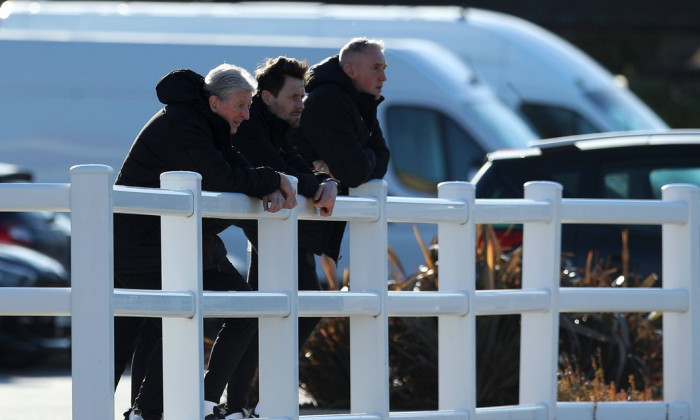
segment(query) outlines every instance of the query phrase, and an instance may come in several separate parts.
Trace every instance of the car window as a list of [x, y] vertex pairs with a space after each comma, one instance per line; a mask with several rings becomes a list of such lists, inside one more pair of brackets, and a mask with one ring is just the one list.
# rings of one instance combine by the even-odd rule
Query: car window
[[484, 161], [486, 152], [476, 144], [475, 140], [460, 127], [456, 122], [449, 118], [443, 116], [443, 125], [445, 136], [445, 140], [447, 144], [446, 149], [448, 151], [445, 155], [450, 180], [467, 181], [472, 177], [475, 171]]
[[603, 180], [604, 187], [603, 198], [624, 199], [661, 199], [661, 188], [666, 184], [685, 183], [700, 186], [700, 167], [671, 168], [637, 167], [631, 168], [614, 168], [616, 170], [604, 171]]
[[603, 198], [616, 199], [629, 198], [629, 177], [627, 173], [621, 172], [616, 173], [609, 173], [604, 176], [604, 185]]
[[663, 168], [650, 171], [649, 178], [654, 199], [661, 199], [661, 187], [665, 185], [677, 183], [685, 183], [695, 185], [700, 187], [700, 168]]
[[478, 167], [486, 152], [479, 147], [473, 138], [447, 116], [435, 110], [415, 107], [393, 106], [387, 110], [388, 124], [388, 135], [392, 143], [391, 148], [392, 153], [391, 160], [393, 168], [398, 178], [405, 184], [417, 190], [431, 193], [435, 193], [437, 183], [447, 180], [457, 180], [468, 181], [471, 175], [469, 171], [471, 167]]
[[563, 189], [562, 194], [563, 198], [580, 197], [582, 193], [581, 188], [581, 181], [582, 173], [579, 171], [562, 171], [556, 172], [556, 171], [552, 173], [550, 180], [561, 184]]
[[650, 199], [653, 195], [649, 175], [653, 168], [646, 166], [639, 167], [635, 166], [631, 167], [619, 167], [613, 164], [612, 169], [606, 165], [602, 169], [603, 175], [603, 182], [604, 190], [602, 194], [602, 198], [623, 199]]
[[598, 131], [595, 126], [578, 113], [572, 110], [556, 106], [546, 104], [524, 103], [521, 106], [521, 113], [534, 130], [539, 134], [541, 138], [548, 138], [571, 135], [593, 133]]

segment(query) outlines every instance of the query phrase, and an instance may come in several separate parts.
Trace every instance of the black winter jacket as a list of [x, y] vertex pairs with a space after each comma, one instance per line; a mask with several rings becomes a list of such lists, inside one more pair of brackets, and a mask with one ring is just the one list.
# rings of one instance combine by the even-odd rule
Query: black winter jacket
[[[274, 115], [263, 102], [259, 94], [254, 97], [250, 112], [250, 118], [239, 127], [235, 135], [231, 136], [232, 145], [249, 161], [255, 166], [267, 166], [284, 173], [294, 176], [298, 179], [298, 193], [308, 198], [313, 198], [318, 189], [321, 182], [329, 178], [329, 174], [321, 173], [315, 173], [299, 154], [289, 137], [290, 132], [294, 129], [285, 121]], [[328, 222], [299, 221], [299, 242], [301, 247], [317, 254], [324, 253], [336, 259], [339, 251], [336, 246], [329, 246], [326, 242]]]
[[372, 179], [382, 179], [386, 173], [390, 155], [376, 116], [378, 104], [384, 99], [376, 100], [373, 95], [357, 91], [354, 87], [351, 80], [343, 71], [337, 55], [325, 60], [309, 69], [306, 84], [307, 97], [301, 119], [301, 128], [302, 136], [295, 136], [295, 144], [301, 154], [308, 163], [320, 159], [325, 161], [334, 177], [349, 187], [355, 187]]
[[[270, 168], [254, 168], [230, 146], [230, 126], [224, 119], [210, 110], [207, 96], [203, 89], [204, 78], [190, 70], [176, 70], [162, 78], [156, 86], [157, 98], [166, 105], [149, 120], [135, 139], [118, 175], [116, 185], [147, 187], [158, 187], [161, 173], [168, 171], [193, 171], [202, 175], [202, 190], [209, 191], [236, 192], [258, 197], [268, 194], [279, 188], [279, 175]], [[155, 216], [147, 216], [116, 214], [114, 218], [115, 246], [115, 272], [129, 272], [160, 271], [160, 218]], [[227, 253], [217, 234], [231, 223], [215, 220], [203, 220], [203, 263], [205, 269], [214, 267]]]
[[292, 129], [289, 124], [269, 111], [259, 94], [254, 96], [250, 112], [250, 118], [242, 124], [231, 138], [233, 146], [254, 166], [265, 166], [298, 178], [298, 193], [308, 198], [312, 198], [317, 191], [321, 182], [329, 177], [327, 174], [315, 173], [300, 155], [288, 135]]

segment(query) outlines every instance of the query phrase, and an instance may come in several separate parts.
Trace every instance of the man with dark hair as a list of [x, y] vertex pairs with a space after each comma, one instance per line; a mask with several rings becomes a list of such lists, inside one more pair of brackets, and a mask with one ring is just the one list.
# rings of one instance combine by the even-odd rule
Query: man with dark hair
[[[202, 190], [243, 193], [263, 199], [263, 209], [273, 212], [296, 206], [296, 193], [286, 176], [270, 168], [253, 168], [231, 148], [229, 138], [249, 116], [249, 107], [257, 83], [243, 68], [223, 63], [203, 77], [190, 70], [176, 70], [163, 77], [156, 86], [157, 97], [165, 106], [148, 121], [137, 136], [121, 168], [116, 181], [116, 185], [158, 187], [161, 173], [169, 171], [192, 171], [201, 174]], [[159, 319], [147, 318], [116, 317], [114, 322], [115, 348], [115, 387], [131, 358], [140, 334], [145, 331], [140, 344], [142, 357], [133, 361], [141, 365], [139, 371], [140, 391], [134, 402], [134, 407], [125, 413], [125, 418], [133, 420], [135, 407], [140, 409], [145, 420], [160, 420], [163, 410], [161, 328]], [[114, 257], [115, 287], [138, 289], [160, 289], [162, 284], [160, 218], [156, 216], [114, 214]], [[226, 319], [220, 330], [212, 351], [204, 381], [205, 420], [223, 418], [216, 406], [229, 378], [257, 329], [252, 319]], [[228, 225], [227, 221], [205, 219], [202, 223], [202, 257], [204, 289], [222, 291], [251, 289], [226, 257], [227, 252], [218, 234]], [[146, 336], [152, 339], [147, 343], [143, 342]]]
[[[298, 179], [297, 193], [310, 199], [321, 215], [328, 216], [332, 214], [338, 183], [327, 174], [313, 171], [298, 153], [288, 137], [289, 132], [298, 128], [304, 106], [303, 101], [305, 94], [303, 80], [307, 70], [306, 62], [283, 56], [267, 60], [255, 73], [259, 91], [253, 98], [250, 110], [250, 119], [240, 126], [237, 132], [231, 137], [232, 143], [254, 166], [265, 166], [286, 174], [294, 176]], [[320, 283], [316, 273], [315, 254], [324, 253], [324, 222], [300, 221], [299, 226], [298, 270], [298, 290], [321, 290]], [[226, 413], [226, 419], [240, 419], [248, 415], [248, 396], [258, 362], [258, 341], [254, 338], [228, 384]], [[258, 286], [257, 222], [240, 224], [252, 245], [248, 279], [250, 286], [256, 291]], [[304, 317], [299, 319], [299, 345], [301, 346], [314, 329], [320, 319]], [[252, 415], [257, 416], [256, 410], [252, 410]]]

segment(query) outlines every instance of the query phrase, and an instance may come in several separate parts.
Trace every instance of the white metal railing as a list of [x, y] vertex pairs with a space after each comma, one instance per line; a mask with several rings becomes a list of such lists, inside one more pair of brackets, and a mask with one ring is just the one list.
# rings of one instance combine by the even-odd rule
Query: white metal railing
[[[387, 197], [385, 181], [372, 181], [351, 192], [353, 196], [339, 198], [332, 217], [322, 219], [308, 203], [273, 214], [260, 211], [259, 201], [239, 194], [201, 192], [199, 174], [177, 172], [162, 174], [160, 190], [110, 185], [111, 168], [99, 164], [72, 167], [70, 184], [0, 184], [0, 211], [66, 211], [72, 214], [72, 288], [0, 288], [0, 315], [68, 315], [72, 317], [73, 418], [77, 420], [114, 412], [113, 315], [163, 317], [165, 419], [172, 420], [201, 419], [203, 395], [202, 317], [260, 317], [260, 394], [265, 418], [299, 419], [298, 392], [297, 316], [349, 316], [351, 336], [351, 405], [349, 414], [306, 416], [315, 419], [597, 419], [700, 419], [700, 292], [700, 189], [689, 185], [664, 186], [661, 200], [640, 201], [561, 199], [561, 186], [550, 182], [526, 183], [524, 199], [475, 200], [473, 186], [462, 182], [441, 183], [437, 199]], [[556, 402], [559, 312], [646, 311], [663, 310], [664, 400], [656, 402], [591, 403]], [[663, 288], [607, 289], [558, 287], [561, 223], [617, 223], [662, 224], [663, 242]], [[388, 403], [388, 316], [437, 316], [439, 320], [439, 411], [391, 412]], [[201, 217], [258, 218], [260, 261], [275, 261], [260, 266], [259, 292], [201, 292]], [[522, 314], [520, 394], [518, 406], [476, 408], [475, 316]], [[296, 239], [298, 219], [349, 220], [351, 287], [349, 292], [297, 292]], [[113, 290], [112, 213], [138, 213], [162, 216], [163, 291]], [[387, 222], [437, 222], [440, 242], [440, 283], [438, 292], [387, 292]], [[520, 223], [524, 224], [522, 280], [521, 290], [475, 291], [475, 223]]]

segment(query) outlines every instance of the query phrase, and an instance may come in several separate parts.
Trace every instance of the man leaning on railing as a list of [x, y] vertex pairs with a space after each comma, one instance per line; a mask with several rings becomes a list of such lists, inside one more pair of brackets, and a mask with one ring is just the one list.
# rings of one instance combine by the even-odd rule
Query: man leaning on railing
[[[191, 171], [201, 174], [203, 190], [241, 193], [262, 198], [264, 210], [274, 212], [296, 206], [296, 193], [287, 177], [269, 168], [253, 168], [230, 147], [229, 137], [249, 115], [248, 109], [257, 83], [244, 69], [230, 64], [223, 64], [210, 71], [205, 78], [190, 70], [176, 70], [163, 77], [156, 86], [158, 98], [165, 106], [150, 119], [136, 137], [118, 175], [116, 185], [158, 188], [161, 173], [171, 171]], [[127, 364], [132, 358], [132, 380], [141, 388], [124, 417], [128, 420], [134, 419], [133, 409], [139, 407], [145, 420], [160, 420], [163, 410], [161, 328], [160, 319], [117, 317], [114, 324], [115, 356], [115, 388]], [[114, 255], [115, 287], [139, 289], [161, 289], [161, 244], [160, 219], [155, 216], [116, 214], [114, 218]], [[205, 420], [223, 418], [216, 405], [232, 372], [257, 329], [256, 323], [250, 319], [232, 318], [223, 323], [213, 348], [204, 381]], [[229, 223], [222, 221], [205, 219], [202, 223], [203, 263], [203, 286], [205, 290], [250, 290], [248, 284], [227, 259], [225, 247], [218, 235]]]

